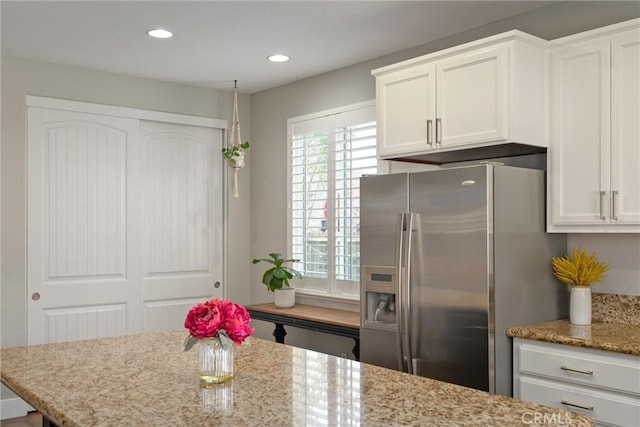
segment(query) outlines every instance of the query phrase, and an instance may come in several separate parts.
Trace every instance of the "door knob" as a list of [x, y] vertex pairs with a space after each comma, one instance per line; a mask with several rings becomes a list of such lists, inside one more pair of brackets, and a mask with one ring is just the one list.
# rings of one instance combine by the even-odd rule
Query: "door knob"
[[216, 289], [220, 287], [221, 285], [219, 281], [216, 281], [214, 284], [214, 286]]
[[32, 294], [32, 297], [31, 295], [32, 300], [37, 301], [40, 299], [40, 294], [37, 292], [36, 292]]

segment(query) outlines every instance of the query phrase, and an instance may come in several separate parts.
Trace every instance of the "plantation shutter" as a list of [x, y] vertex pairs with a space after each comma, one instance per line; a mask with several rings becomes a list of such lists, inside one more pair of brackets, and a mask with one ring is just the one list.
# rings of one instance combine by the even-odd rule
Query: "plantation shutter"
[[359, 294], [359, 265], [360, 261], [359, 238], [359, 178], [364, 174], [377, 174], [375, 111], [373, 105], [319, 117], [290, 120], [291, 167], [290, 178], [290, 247], [291, 257], [302, 260], [295, 267], [304, 273], [305, 279], [295, 286], [309, 291], [342, 295], [356, 298]]

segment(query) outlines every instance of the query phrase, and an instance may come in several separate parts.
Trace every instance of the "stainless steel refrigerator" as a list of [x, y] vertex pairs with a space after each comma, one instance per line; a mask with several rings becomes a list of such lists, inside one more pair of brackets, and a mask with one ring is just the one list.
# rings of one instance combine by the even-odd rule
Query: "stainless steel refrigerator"
[[563, 234], [545, 234], [545, 192], [544, 171], [488, 164], [423, 172], [370, 176], [361, 179], [361, 305], [360, 361], [504, 395], [512, 395], [512, 341], [504, 334], [509, 327], [566, 317], [567, 290], [552, 277], [551, 257], [566, 254], [566, 240]]

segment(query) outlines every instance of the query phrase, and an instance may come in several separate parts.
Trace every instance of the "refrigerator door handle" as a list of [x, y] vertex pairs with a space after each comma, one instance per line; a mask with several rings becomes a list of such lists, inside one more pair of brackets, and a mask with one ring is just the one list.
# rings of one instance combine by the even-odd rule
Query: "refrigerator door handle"
[[397, 279], [398, 283], [397, 296], [396, 313], [397, 319], [396, 344], [398, 363], [398, 369], [401, 371], [405, 371], [403, 362], [404, 358], [402, 338], [403, 336], [403, 327], [402, 323], [403, 315], [402, 300], [403, 284], [404, 244], [405, 213], [399, 213], [398, 217], [396, 233], [396, 253]]
[[407, 224], [405, 228], [405, 248], [404, 252], [405, 262], [404, 277], [401, 283], [402, 287], [402, 294], [403, 298], [401, 305], [403, 308], [402, 328], [403, 344], [403, 352], [407, 361], [407, 368], [406, 372], [413, 375], [413, 355], [411, 345], [411, 290], [410, 286], [411, 268], [411, 255], [413, 228], [415, 214], [411, 213], [407, 213]]

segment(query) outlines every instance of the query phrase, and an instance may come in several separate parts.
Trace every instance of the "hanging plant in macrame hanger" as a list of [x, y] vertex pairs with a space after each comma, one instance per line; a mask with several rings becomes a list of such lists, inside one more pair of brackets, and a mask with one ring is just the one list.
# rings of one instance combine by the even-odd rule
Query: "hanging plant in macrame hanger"
[[238, 190], [238, 180], [237, 175], [239, 170], [245, 167], [245, 162], [244, 158], [245, 154], [245, 150], [249, 148], [250, 145], [248, 141], [241, 142], [239, 116], [238, 110], [237, 87], [237, 80], [234, 80], [233, 99], [233, 110], [231, 124], [231, 128], [229, 132], [228, 145], [222, 149], [223, 156], [227, 163], [233, 170], [233, 197], [235, 198], [239, 197]]

